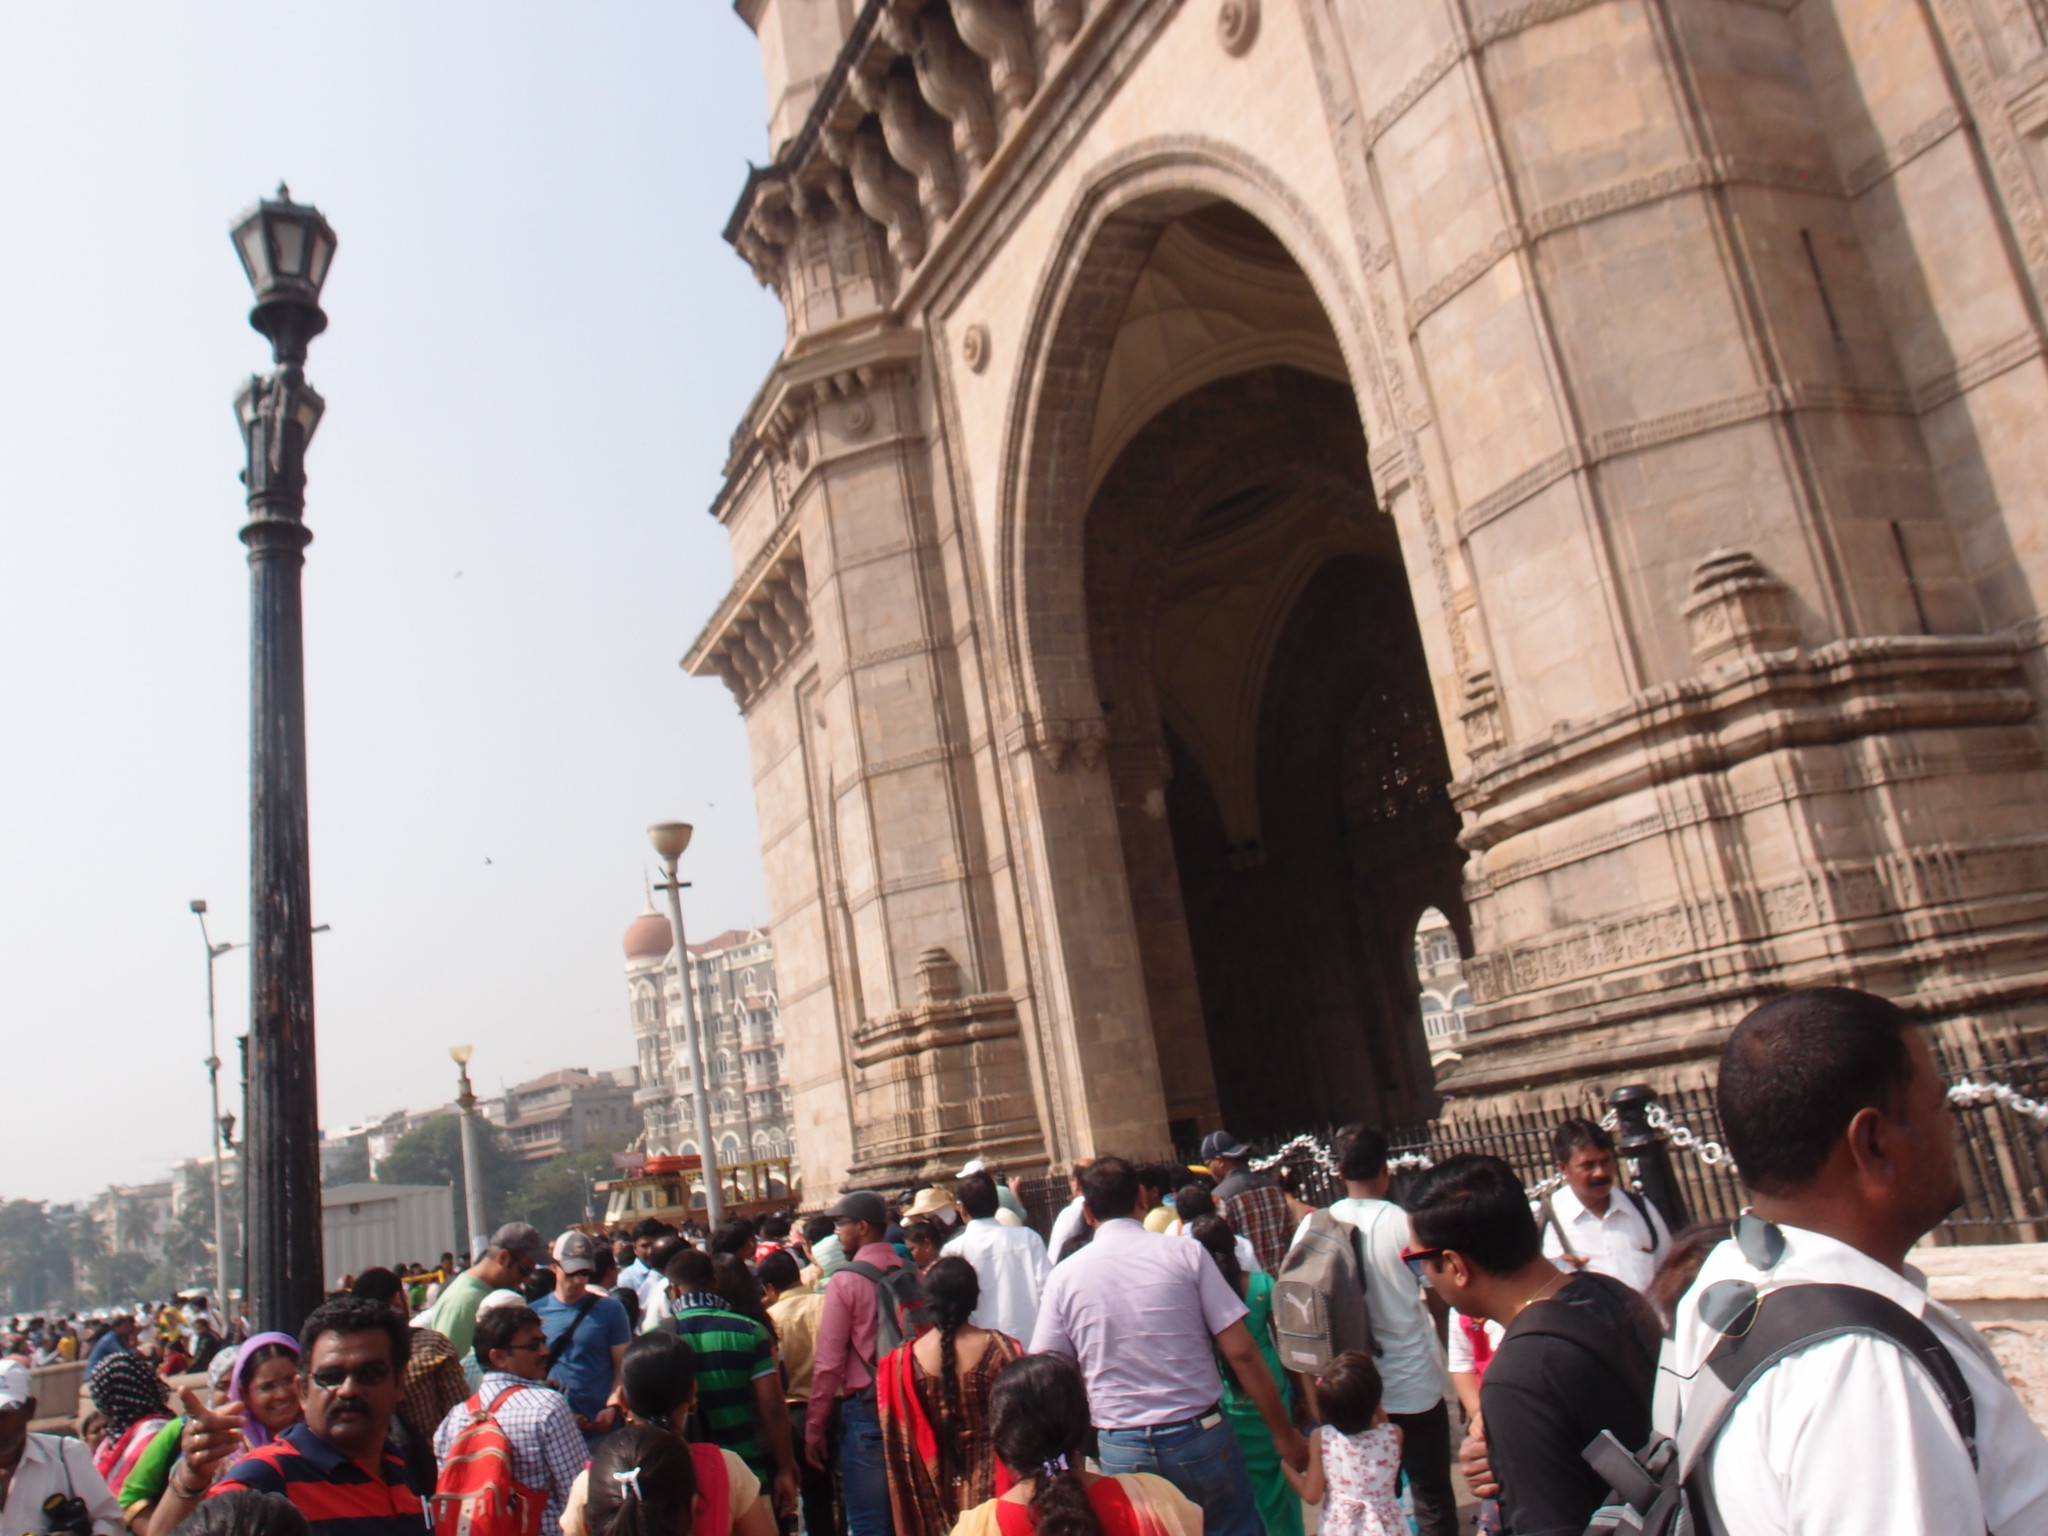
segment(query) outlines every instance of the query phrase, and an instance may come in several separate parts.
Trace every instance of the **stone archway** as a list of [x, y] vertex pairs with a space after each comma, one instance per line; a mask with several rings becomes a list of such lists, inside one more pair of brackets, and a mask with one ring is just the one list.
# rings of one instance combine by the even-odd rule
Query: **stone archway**
[[[1136, 740], [1107, 711], [1088, 620], [1086, 513], [1118, 460], [1183, 399], [1208, 390], [1227, 394], [1248, 379], [1314, 383], [1346, 409], [1301, 418], [1309, 437], [1287, 452], [1250, 442], [1202, 479], [1202, 509], [1228, 520], [1220, 492], [1285, 493], [1293, 507], [1346, 505], [1390, 569], [1399, 572], [1403, 552], [1373, 498], [1354, 388], [1366, 389], [1369, 420], [1387, 420], [1348, 266], [1278, 176], [1215, 145], [1191, 141], [1132, 149], [1077, 197], [1058, 256], [1033, 305], [999, 487], [991, 625], [1006, 664], [1010, 793], [1029, 923], [1037, 1074], [1055, 1160], [1109, 1147], [1151, 1148], [1221, 1121], [1201, 1001], [1168, 839], [1165, 880], [1124, 855], [1132, 807], [1147, 804], [1163, 820], [1170, 724]], [[1394, 1086], [1360, 1080], [1346, 1097], [1346, 1115], [1427, 1097], [1426, 1069]], [[1256, 753], [1256, 682], [1235, 729]], [[1270, 612], [1257, 645], [1276, 645], [1289, 606]], [[1314, 576], [1313, 560], [1289, 566], [1297, 588]], [[1154, 764], [1147, 784], [1130, 780], [1135, 758]], [[1224, 807], [1240, 811], [1247, 791], [1234, 781]], [[1233, 488], [1219, 480], [1265, 466]], [[1287, 422], [1283, 409], [1266, 413], [1269, 427]]]
[[1356, 407], [1346, 386], [1290, 367], [1266, 367], [1209, 382], [1174, 401], [1128, 439], [1092, 499], [1085, 528], [1088, 629], [1120, 834], [1169, 1122], [1178, 1141], [1219, 1118], [1244, 1135], [1364, 1117], [1386, 1122], [1425, 1117], [1436, 1107], [1411, 962], [1414, 916], [1426, 904], [1460, 912], [1457, 818], [1444, 794], [1449, 772], [1394, 527], [1374, 503]]

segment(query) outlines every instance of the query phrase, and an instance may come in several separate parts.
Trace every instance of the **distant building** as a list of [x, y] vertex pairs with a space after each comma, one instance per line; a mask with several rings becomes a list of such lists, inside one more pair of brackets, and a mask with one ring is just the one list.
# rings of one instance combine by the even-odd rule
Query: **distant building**
[[92, 1200], [87, 1209], [109, 1251], [139, 1254], [153, 1264], [163, 1259], [163, 1237], [173, 1222], [176, 1182], [169, 1179], [152, 1183], [111, 1185]]
[[[723, 1160], [795, 1155], [791, 1091], [786, 1076], [781, 1013], [776, 993], [773, 944], [766, 929], [730, 930], [704, 942], [689, 944], [693, 996], [708, 1059], [710, 1133]], [[626, 975], [639, 1058], [637, 1102], [643, 1122], [643, 1149], [655, 1154], [699, 1152], [694, 1116], [693, 1091], [669, 922], [650, 905], [628, 927], [624, 942]]]
[[1465, 1040], [1465, 1020], [1473, 1002], [1457, 940], [1445, 915], [1433, 906], [1424, 910], [1414, 934], [1415, 971], [1420, 992], [1420, 1007], [1426, 1040], [1433, 1064], [1459, 1059], [1459, 1048]]
[[523, 1160], [534, 1162], [595, 1147], [625, 1144], [641, 1127], [635, 1104], [638, 1075], [633, 1066], [594, 1074], [583, 1068], [560, 1069], [524, 1083], [480, 1105], [486, 1118], [503, 1129]]

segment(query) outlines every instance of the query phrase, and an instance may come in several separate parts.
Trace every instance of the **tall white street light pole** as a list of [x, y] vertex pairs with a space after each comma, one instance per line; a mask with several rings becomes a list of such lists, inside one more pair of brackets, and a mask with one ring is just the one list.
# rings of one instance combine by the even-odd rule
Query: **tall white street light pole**
[[723, 1223], [721, 1179], [711, 1135], [708, 1100], [708, 1077], [691, 987], [680, 896], [687, 883], [678, 880], [678, 861], [691, 841], [693, 826], [683, 822], [661, 822], [648, 827], [648, 835], [662, 865], [666, 881], [658, 886], [667, 893], [685, 1029], [685, 1037], [693, 1078], [693, 1118], [700, 1151], [700, 1179], [705, 1192], [707, 1223], [714, 1229]]
[[461, 1147], [464, 1171], [466, 1220], [469, 1231], [468, 1248], [472, 1264], [480, 1261], [489, 1236], [483, 1225], [483, 1194], [479, 1181], [479, 1161], [476, 1142], [475, 1117], [477, 1103], [467, 1069], [474, 1048], [469, 1045], [450, 1047], [449, 1054], [459, 1067], [458, 1105], [461, 1111], [460, 1122]]
[[205, 924], [208, 905], [204, 899], [192, 899], [189, 905], [199, 922], [207, 955], [207, 1011], [209, 1030], [209, 1054], [205, 1062], [209, 1076], [213, 1159], [212, 1174], [215, 1276], [215, 1300], [223, 1330], [228, 1326], [223, 1181], [223, 1126], [218, 1077], [221, 1064], [217, 1048], [215, 964], [220, 957], [240, 945], [232, 943], [213, 944]]

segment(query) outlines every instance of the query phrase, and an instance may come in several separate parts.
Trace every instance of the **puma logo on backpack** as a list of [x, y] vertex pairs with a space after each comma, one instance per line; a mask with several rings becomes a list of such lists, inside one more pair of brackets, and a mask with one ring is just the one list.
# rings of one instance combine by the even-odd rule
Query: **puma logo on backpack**
[[1281, 1362], [1287, 1370], [1311, 1376], [1320, 1374], [1340, 1354], [1352, 1349], [1377, 1354], [1366, 1304], [1366, 1277], [1357, 1229], [1326, 1211], [1315, 1211], [1282, 1262], [1273, 1291], [1274, 1322]]
[[495, 1414], [509, 1397], [521, 1390], [545, 1390], [522, 1385], [504, 1390], [484, 1409], [480, 1392], [465, 1404], [471, 1417], [453, 1440], [428, 1505], [435, 1536], [536, 1536], [547, 1499], [545, 1491], [515, 1481], [510, 1443]]

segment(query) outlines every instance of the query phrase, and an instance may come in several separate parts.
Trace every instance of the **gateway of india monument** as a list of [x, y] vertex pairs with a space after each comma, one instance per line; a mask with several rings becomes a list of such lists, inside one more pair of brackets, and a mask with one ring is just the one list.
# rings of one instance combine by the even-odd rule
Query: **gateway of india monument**
[[[2041, 736], [2048, 553], [2048, 4], [2041, 0], [737, 0], [765, 63], [772, 161], [747, 177], [725, 233], [787, 311], [786, 345], [739, 422], [715, 514], [729, 532], [735, 581], [683, 661], [730, 686], [748, 725], [798, 1141], [820, 1184], [902, 1184], [976, 1156], [1028, 1173], [1101, 1149], [1149, 1153], [1221, 1124], [1244, 1136], [1576, 1097], [1588, 1084], [1705, 1082], [1724, 1033], [1763, 994], [1834, 981], [1881, 991], [1942, 1030], [2008, 1033], [2048, 1014], [2048, 780]], [[1428, 908], [1448, 917], [1473, 994], [1462, 1056], [1433, 1074], [1416, 1000], [1414, 930]]]

